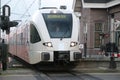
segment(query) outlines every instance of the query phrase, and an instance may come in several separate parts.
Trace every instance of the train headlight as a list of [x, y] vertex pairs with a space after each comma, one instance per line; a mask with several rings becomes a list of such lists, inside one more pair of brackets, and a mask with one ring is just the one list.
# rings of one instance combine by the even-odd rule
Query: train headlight
[[48, 47], [52, 47], [52, 43], [50, 42], [46, 42], [44, 43], [43, 44], [43, 45]]
[[70, 45], [70, 47], [73, 47], [77, 45], [77, 42], [71, 42]]

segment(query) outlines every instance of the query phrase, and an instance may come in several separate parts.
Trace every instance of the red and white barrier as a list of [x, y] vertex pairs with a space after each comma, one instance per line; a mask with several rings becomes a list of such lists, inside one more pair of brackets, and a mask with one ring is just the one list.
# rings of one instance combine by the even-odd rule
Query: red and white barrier
[[[2, 61], [0, 59], [0, 71], [2, 68]], [[1, 54], [0, 57], [1, 59]]]
[[118, 57], [119, 58], [120, 57], [120, 53], [114, 53], [113, 52], [112, 57]]

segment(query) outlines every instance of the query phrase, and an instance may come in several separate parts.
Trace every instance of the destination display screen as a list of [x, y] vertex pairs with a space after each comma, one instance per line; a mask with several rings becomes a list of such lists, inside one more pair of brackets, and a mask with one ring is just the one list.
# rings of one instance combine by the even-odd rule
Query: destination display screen
[[46, 18], [51, 19], [65, 19], [66, 17], [66, 15], [59, 14], [55, 15], [57, 14], [51, 14], [46, 16], [48, 17]]

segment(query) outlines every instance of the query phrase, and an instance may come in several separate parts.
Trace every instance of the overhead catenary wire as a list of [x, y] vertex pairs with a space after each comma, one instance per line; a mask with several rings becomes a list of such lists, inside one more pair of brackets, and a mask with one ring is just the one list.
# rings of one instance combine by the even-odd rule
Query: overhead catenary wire
[[[18, 8], [22, 10], [24, 9], [26, 10], [20, 12], [23, 12], [28, 9], [27, 8], [26, 5], [28, 4], [24, 4], [27, 2], [24, 0], [15, 0], [17, 1], [14, 0], [14, 4], [12, 5], [12, 9], [11, 14], [16, 16], [13, 17], [19, 16], [18, 17], [18, 18], [24, 14], [22, 13], [17, 12], [19, 11], [16, 12], [17, 9], [18, 11]], [[30, 17], [30, 13], [28, 11], [28, 14], [25, 14], [24, 17]], [[22, 3], [23, 6], [22, 7], [20, 6]], [[21, 8], [24, 7], [23, 9]], [[13, 1], [12, 0], [12, 2], [13, 2]]]
[[3, 5], [5, 5], [9, 4], [12, 0], [10, 0]]
[[[25, 9], [27, 10], [26, 4], [25, 0], [22, 0], [24, 4]], [[27, 14], [30, 15], [29, 10], [25, 13], [29, 13]]]
[[[12, 12], [10, 13], [12, 14], [20, 16], [23, 15], [23, 14]], [[25, 15], [23, 16], [30, 17], [30, 15], [29, 15]]]
[[22, 18], [23, 18], [25, 14], [26, 14], [36, 1], [37, 0], [33, 0], [33, 1], [29, 6], [21, 17]]
[[[16, 0], [14, 3], [14, 5], [12, 5], [12, 9], [11, 14], [13, 15], [21, 16], [23, 14], [17, 13], [16, 12], [17, 8], [19, 7], [20, 1], [21, 0]], [[15, 17], [16, 16], [14, 16], [14, 17]]]
[[17, 0], [16, 4], [14, 1], [15, 6], [14, 4], [13, 9], [15, 9], [19, 6], [18, 5], [20, 2], [21, 1]]
[[[38, 0], [30, 0], [30, 1], [28, 5], [27, 0], [5, 0], [7, 1], [3, 1], [4, 6], [5, 5], [9, 5], [11, 8], [11, 12], [12, 16], [11, 14], [11, 19], [13, 19], [13, 17], [17, 19], [19, 19], [23, 20], [28, 19], [29, 16], [29, 19], [32, 13], [31, 10], [32, 12], [32, 7], [33, 9], [35, 5], [36, 7], [36, 1]], [[22, 7], [21, 5], [22, 3]], [[34, 10], [35, 10], [35, 9], [34, 8]], [[18, 12], [18, 10], [19, 10], [19, 11]], [[28, 0], [28, 1], [29, 1], [29, 0]]]

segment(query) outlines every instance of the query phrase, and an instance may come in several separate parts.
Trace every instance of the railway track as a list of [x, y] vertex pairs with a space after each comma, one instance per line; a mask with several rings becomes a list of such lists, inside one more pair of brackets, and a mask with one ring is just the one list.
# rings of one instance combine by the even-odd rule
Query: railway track
[[[5, 80], [3, 79], [8, 80], [8, 79], [11, 80], [16, 80], [17, 77], [19, 79], [17, 80], [22, 80], [20, 79], [25, 80], [103, 80], [98, 77], [95, 77], [91, 75], [83, 73], [79, 73], [73, 72], [69, 71], [71, 72], [67, 71], [68, 72], [64, 71], [60, 71], [62, 72], [58, 71], [54, 72], [46, 71], [39, 71], [28, 69], [19, 69], [21, 70], [16, 70], [8, 71], [2, 75], [0, 75], [0, 80], [2, 77], [2, 80]], [[15, 79], [12, 79], [13, 78]]]
[[67, 71], [68, 72], [64, 71], [65, 72], [40, 72], [40, 75], [38, 76], [42, 76], [44, 79], [45, 80], [103, 80], [97, 77], [92, 76], [87, 74], [75, 72], [73, 72], [69, 71], [71, 72]]
[[[24, 76], [22, 75], [26, 76], [24, 75], [29, 76], [27, 75], [32, 76], [33, 76], [37, 79], [36, 80], [42, 79], [43, 80], [102, 80], [96, 77], [94, 77], [90, 75], [74, 71], [66, 70], [62, 68], [60, 70], [60, 67], [56, 68], [57, 69], [53, 68], [52, 69], [50, 68], [49, 70], [49, 66], [44, 67], [46, 68], [46, 70], [44, 69], [40, 70], [42, 69], [37, 67], [39, 66], [32, 68], [34, 67], [25, 67], [30, 65], [25, 65], [25, 66], [21, 64], [21, 62], [14, 60], [16, 59], [11, 59], [9, 64], [12, 64], [10, 65], [9, 66], [9, 70], [5, 73], [8, 75], [19, 75]], [[12, 71], [11, 68], [14, 68]]]
[[[16, 63], [17, 62], [12, 62], [12, 66], [14, 63], [14, 66], [10, 67], [9, 68], [6, 72], [3, 73], [4, 78], [3, 76], [2, 79], [3, 79], [8, 76], [14, 77], [18, 77], [20, 76], [24, 78], [26, 78], [22, 80], [27, 80], [28, 76], [29, 78], [29, 80], [104, 80], [99, 77], [94, 76], [90, 74], [83, 72], [74, 71], [70, 70], [59, 70], [59, 68], [53, 71], [54, 70], [39, 70], [39, 68], [27, 67], [23, 65], [20, 65], [22, 64], [18, 62]], [[10, 69], [13, 68], [15, 69]], [[11, 78], [10, 80], [12, 80]], [[16, 65], [18, 66], [15, 66]]]

